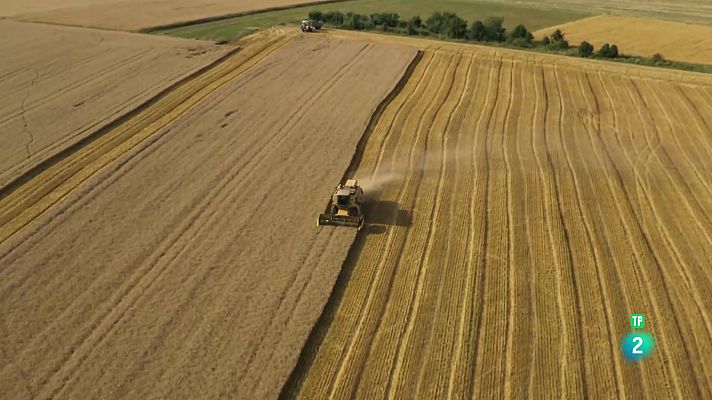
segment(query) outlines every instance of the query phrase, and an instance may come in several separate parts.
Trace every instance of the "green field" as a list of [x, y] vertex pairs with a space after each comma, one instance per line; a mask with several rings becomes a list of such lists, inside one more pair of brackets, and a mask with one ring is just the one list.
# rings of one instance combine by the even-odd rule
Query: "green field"
[[380, 12], [396, 12], [404, 19], [418, 14], [424, 19], [435, 11], [447, 11], [454, 12], [469, 22], [479, 19], [483, 20], [490, 16], [503, 16], [507, 28], [522, 24], [532, 31], [593, 15], [587, 12], [522, 4], [509, 4], [470, 0], [447, 0], [443, 1], [429, 0], [354, 0], [349, 1], [279, 10], [234, 17], [216, 21], [160, 30], [153, 32], [181, 37], [216, 40], [231, 40], [261, 29], [284, 23], [296, 22], [306, 17], [311, 10], [353, 12], [367, 15]]

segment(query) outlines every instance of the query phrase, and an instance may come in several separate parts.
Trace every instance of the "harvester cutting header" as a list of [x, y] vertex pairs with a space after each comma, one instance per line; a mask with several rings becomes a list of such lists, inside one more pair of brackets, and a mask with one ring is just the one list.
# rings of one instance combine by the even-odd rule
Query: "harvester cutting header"
[[362, 210], [362, 206], [364, 197], [362, 188], [358, 184], [357, 180], [351, 179], [344, 184], [340, 184], [336, 187], [325, 213], [320, 214], [318, 220], [318, 225], [331, 225], [357, 227], [359, 231], [364, 223], [364, 218]]

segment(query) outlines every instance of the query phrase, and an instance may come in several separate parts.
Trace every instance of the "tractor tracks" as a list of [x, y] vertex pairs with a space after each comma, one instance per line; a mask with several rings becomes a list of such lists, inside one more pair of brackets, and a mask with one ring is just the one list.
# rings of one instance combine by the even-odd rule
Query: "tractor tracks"
[[130, 150], [188, 111], [207, 96], [248, 69], [290, 39], [289, 35], [274, 35], [240, 49], [234, 49], [217, 61], [199, 70], [163, 91], [158, 95], [132, 111], [59, 153], [42, 162], [0, 189], [0, 243], [5, 241], [67, 195], [92, 175]]

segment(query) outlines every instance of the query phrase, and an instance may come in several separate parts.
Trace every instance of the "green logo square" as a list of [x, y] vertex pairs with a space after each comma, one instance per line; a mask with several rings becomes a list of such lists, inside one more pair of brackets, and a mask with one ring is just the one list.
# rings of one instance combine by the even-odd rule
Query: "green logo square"
[[631, 328], [636, 329], [640, 329], [644, 328], [645, 322], [644, 314], [631, 314], [630, 320], [630, 324]]

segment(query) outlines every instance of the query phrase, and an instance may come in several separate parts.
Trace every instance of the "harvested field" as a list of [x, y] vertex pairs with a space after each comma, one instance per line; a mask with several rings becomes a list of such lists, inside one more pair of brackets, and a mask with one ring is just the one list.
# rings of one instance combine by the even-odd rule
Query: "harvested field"
[[550, 34], [556, 29], [561, 29], [572, 44], [577, 44], [584, 40], [589, 41], [597, 48], [604, 43], [614, 43], [618, 45], [621, 51], [626, 54], [645, 56], [649, 57], [657, 53], [664, 55], [668, 59], [678, 61], [701, 64], [712, 64], [712, 26], [695, 25], [675, 22], [642, 18], [615, 16], [597, 16], [552, 27], [535, 32], [535, 37], [540, 38]]
[[646, 17], [712, 25], [712, 4], [707, 0], [492, 0], [496, 3], [504, 3], [517, 6], [536, 6], [550, 10], [587, 10], [593, 13]]
[[324, 0], [150, 0], [71, 0], [61, 7], [57, 7], [55, 2], [36, 0], [25, 3], [21, 6], [15, 5], [16, 0], [0, 0], [0, 10], [5, 9], [11, 11], [1, 11], [6, 15], [10, 15], [18, 19], [37, 22], [44, 22], [63, 25], [83, 26], [119, 30], [135, 31], [146, 28], [169, 25], [233, 14], [249, 13], [261, 10], [283, 8], [297, 5], [324, 2]]
[[34, 24], [2, 20], [0, 24], [0, 48], [12, 56], [5, 59], [0, 65], [0, 130], [3, 134], [3, 144], [0, 150], [0, 189], [31, 168], [92, 134], [105, 125], [153, 97], [174, 83], [223, 56], [230, 49], [203, 42], [178, 40], [169, 38]]
[[[325, 313], [317, 324], [282, 398], [631, 398], [711, 398], [712, 354], [712, 110], [712, 79], [705, 76], [521, 52], [411, 41], [425, 49], [425, 54], [401, 93], [386, 109], [372, 131], [356, 174], [376, 198], [368, 208], [367, 225], [349, 254]], [[647, 329], [656, 337], [657, 347], [652, 357], [637, 365], [624, 361], [618, 343], [629, 330], [629, 315], [644, 312]], [[405, 42], [409, 39], [372, 36], [373, 40]], [[339, 32], [341, 36], [364, 38], [370, 35]]]
[[[48, 169], [0, 201], [5, 236], [0, 244], [0, 390], [7, 398], [275, 398], [297, 360], [300, 349], [326, 301], [356, 231], [315, 226], [314, 220], [348, 165], [372, 112], [398, 81], [417, 52], [411, 48], [338, 40], [322, 34], [289, 39], [277, 30], [240, 44], [244, 49], [210, 71], [181, 86], [122, 125]], [[31, 211], [38, 203], [55, 205], [31, 218], [13, 211], [22, 200]], [[62, 183], [46, 186], [54, 178]]]

